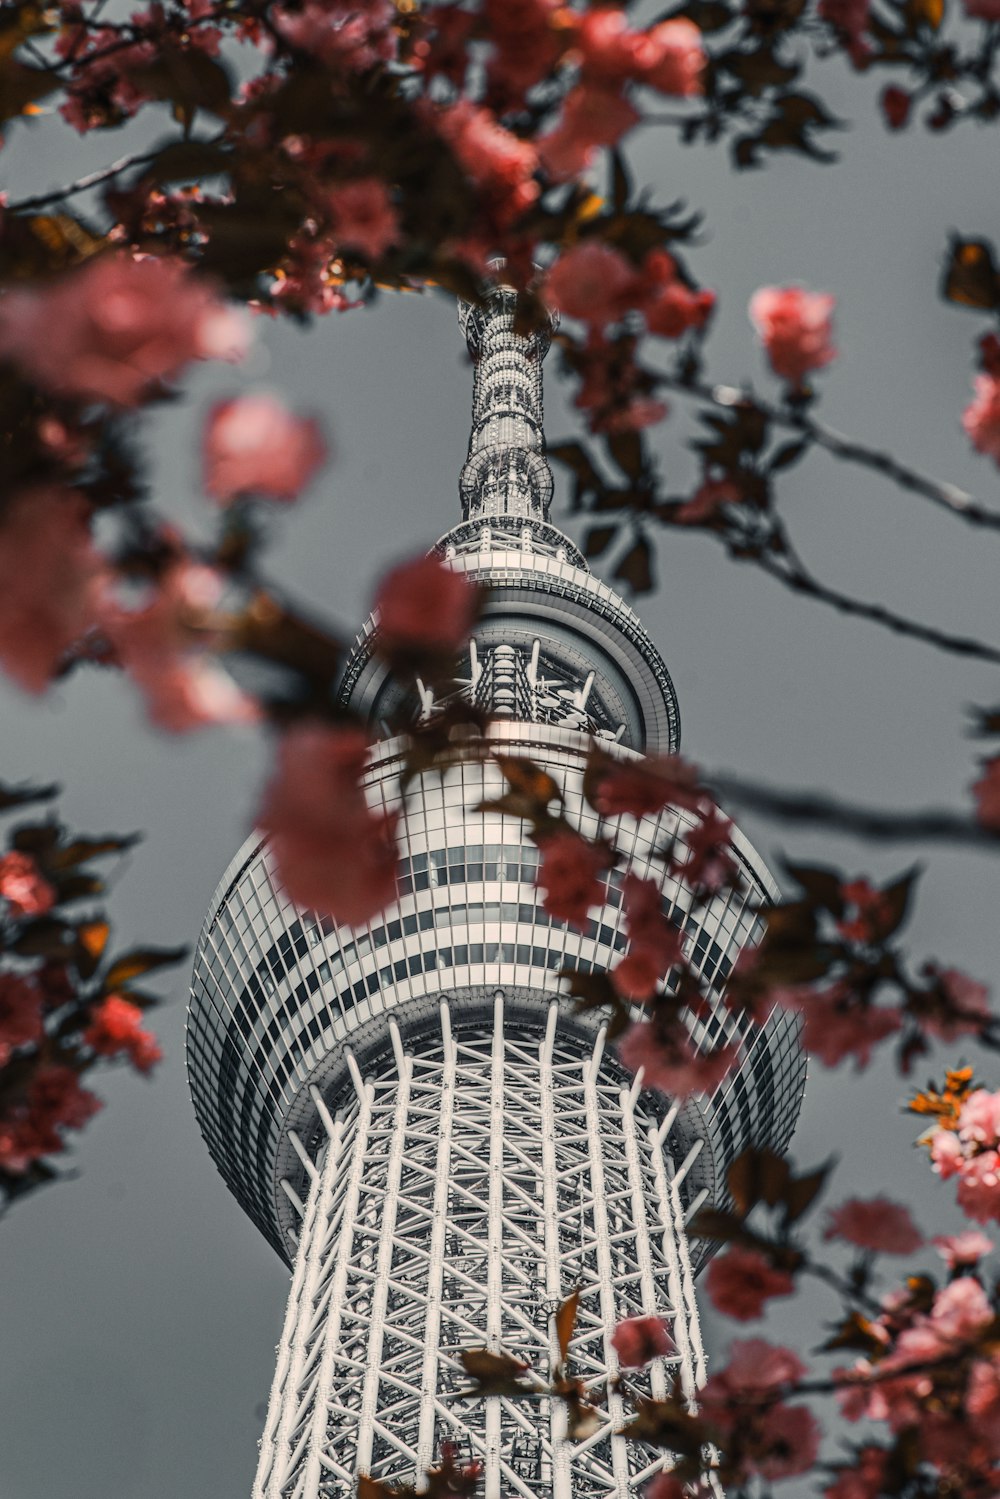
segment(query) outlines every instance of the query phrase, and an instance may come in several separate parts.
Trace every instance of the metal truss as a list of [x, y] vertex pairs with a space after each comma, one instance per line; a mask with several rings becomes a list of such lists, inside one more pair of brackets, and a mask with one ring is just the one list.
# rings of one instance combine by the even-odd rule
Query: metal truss
[[[315, 1158], [297, 1143], [312, 1184], [302, 1214], [298, 1249], [254, 1490], [255, 1499], [321, 1499], [353, 1493], [359, 1472], [417, 1482], [447, 1441], [483, 1464], [485, 1498], [626, 1499], [671, 1459], [613, 1435], [625, 1417], [621, 1393], [605, 1379], [618, 1371], [610, 1334], [623, 1317], [654, 1314], [669, 1318], [678, 1352], [625, 1379], [634, 1392], [663, 1395], [676, 1374], [690, 1403], [705, 1371], [679, 1188], [689, 1160], [677, 1168], [668, 1149], [675, 1108], [662, 1120], [604, 1051], [604, 1031], [585, 1042], [540, 995], [537, 1024], [521, 1009], [506, 1015], [503, 991], [496, 992], [492, 1019], [443, 999], [439, 1027], [407, 1038], [405, 1011], [388, 1023], [387, 1054], [366, 1079], [351, 1055], [341, 1096], [316, 1101], [326, 1134]], [[562, 1403], [548, 1399], [462, 1398], [468, 1383], [458, 1350], [482, 1345], [522, 1357], [545, 1378], [558, 1358], [553, 1313], [576, 1287], [581, 1297], [570, 1363], [604, 1411], [600, 1429], [582, 1441], [567, 1441]]]

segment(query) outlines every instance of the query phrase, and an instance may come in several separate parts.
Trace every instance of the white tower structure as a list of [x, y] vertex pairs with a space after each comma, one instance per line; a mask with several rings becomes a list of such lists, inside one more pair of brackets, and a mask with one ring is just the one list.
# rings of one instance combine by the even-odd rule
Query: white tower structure
[[[251, 837], [223, 876], [200, 937], [188, 1024], [189, 1079], [201, 1130], [229, 1188], [293, 1270], [253, 1499], [319, 1499], [353, 1494], [359, 1473], [417, 1483], [450, 1442], [463, 1460], [482, 1462], [485, 1499], [625, 1499], [670, 1459], [613, 1435], [626, 1413], [612, 1384], [596, 1432], [568, 1440], [562, 1402], [490, 1396], [470, 1401], [459, 1350], [479, 1346], [521, 1357], [545, 1375], [559, 1359], [553, 1313], [574, 1288], [581, 1291], [572, 1371], [599, 1388], [617, 1367], [610, 1336], [621, 1318], [652, 1313], [669, 1319], [677, 1351], [629, 1380], [634, 1389], [663, 1395], [676, 1375], [691, 1400], [705, 1372], [693, 1282], [703, 1249], [689, 1246], [684, 1225], [699, 1204], [723, 1200], [726, 1165], [748, 1144], [784, 1148], [798, 1112], [805, 1072], [792, 1020], [778, 1013], [761, 1029], [734, 1021], [718, 1000], [736, 955], [761, 934], [757, 908], [777, 894], [769, 872], [739, 833], [734, 840], [743, 886], [696, 908], [684, 880], [666, 876], [654, 850], [693, 823], [686, 811], [619, 821], [612, 829], [634, 872], [657, 880], [714, 1009], [710, 1021], [690, 1021], [694, 1041], [707, 1047], [738, 1033], [744, 1058], [713, 1097], [679, 1103], [641, 1088], [618, 1062], [602, 1026], [559, 997], [558, 969], [607, 970], [627, 946], [618, 876], [583, 933], [547, 916], [534, 885], [538, 854], [519, 819], [474, 809], [503, 792], [499, 767], [473, 748], [444, 775], [420, 775], [399, 792], [400, 739], [380, 738], [366, 777], [372, 804], [401, 811], [398, 904], [363, 928], [344, 928], [291, 905], [274, 876], [265, 842]], [[548, 340], [513, 333], [514, 292], [498, 286], [485, 308], [462, 308], [462, 323], [475, 364], [473, 431], [461, 482], [464, 520], [438, 544], [450, 565], [491, 589], [456, 688], [496, 715], [488, 736], [503, 754], [530, 756], [564, 787], [566, 814], [591, 835], [598, 821], [581, 794], [582, 771], [593, 736], [620, 758], [677, 749], [680, 719], [664, 660], [627, 604], [591, 573], [576, 547], [547, 521], [553, 481], [543, 452], [541, 367]], [[373, 726], [398, 721], [412, 689], [393, 678], [373, 648], [378, 624], [367, 621], [338, 690]], [[434, 711], [424, 693], [412, 713]]]

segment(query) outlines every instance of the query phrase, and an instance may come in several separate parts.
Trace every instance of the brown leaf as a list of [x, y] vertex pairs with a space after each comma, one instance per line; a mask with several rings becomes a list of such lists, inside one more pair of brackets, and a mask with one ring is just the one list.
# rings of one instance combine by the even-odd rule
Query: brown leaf
[[747, 1216], [758, 1202], [762, 1201], [772, 1208], [781, 1202], [791, 1175], [787, 1161], [769, 1149], [758, 1150], [751, 1147], [741, 1152], [731, 1164], [727, 1174], [727, 1185], [737, 1207], [743, 1216]]
[[133, 979], [147, 973], [179, 963], [188, 955], [188, 948], [183, 946], [175, 948], [154, 948], [134, 949], [113, 962], [104, 976], [103, 985], [105, 992], [110, 992], [128, 983]]
[[786, 1219], [789, 1224], [794, 1223], [804, 1216], [822, 1190], [833, 1164], [832, 1161], [801, 1177], [792, 1178], [787, 1185], [783, 1197]]
[[578, 1287], [560, 1305], [555, 1315], [556, 1333], [560, 1354], [560, 1360], [563, 1365], [567, 1362], [570, 1343], [575, 1328], [580, 1298], [580, 1288]]
[[559, 786], [553, 777], [527, 758], [503, 756], [496, 756], [495, 760], [512, 790], [521, 794], [541, 811], [545, 811], [552, 801], [562, 799]]
[[963, 240], [956, 236], [951, 239], [949, 247], [949, 258], [944, 271], [941, 294], [945, 300], [961, 305], [983, 310], [993, 310], [1000, 307], [1000, 280], [994, 260], [991, 245], [984, 240]]
[[619, 562], [612, 576], [617, 580], [626, 583], [634, 594], [643, 594], [651, 591], [654, 585], [654, 579], [652, 567], [652, 550], [646, 537], [639, 537], [631, 549]]
[[0, 782], [0, 812], [35, 802], [49, 800], [60, 793], [59, 785], [39, 786], [22, 785], [16, 786]]

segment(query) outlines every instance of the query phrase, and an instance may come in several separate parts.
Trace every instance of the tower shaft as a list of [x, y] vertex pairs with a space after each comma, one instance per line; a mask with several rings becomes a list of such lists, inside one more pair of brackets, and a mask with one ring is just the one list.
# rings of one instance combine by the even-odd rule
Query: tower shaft
[[494, 290], [487, 309], [463, 305], [461, 319], [474, 369], [472, 428], [468, 457], [461, 474], [460, 487], [465, 521], [509, 517], [542, 522], [547, 521], [553, 486], [552, 474], [544, 455], [542, 363], [549, 341], [547, 332], [536, 332], [525, 338], [514, 332], [517, 295], [507, 287]]
[[462, 1460], [482, 1463], [484, 1499], [628, 1495], [667, 1461], [656, 1451], [631, 1448], [613, 1433], [626, 1416], [620, 1395], [612, 1387], [590, 1433], [567, 1440], [565, 1408], [559, 1400], [495, 1395], [470, 1400], [459, 1350], [479, 1347], [514, 1354], [547, 1378], [559, 1361], [554, 1312], [575, 1288], [580, 1294], [572, 1372], [600, 1387], [617, 1366], [610, 1336], [621, 1318], [654, 1314], [668, 1320], [678, 1350], [628, 1382], [639, 1392], [662, 1397], [676, 1375], [690, 1399], [704, 1372], [691, 1268], [684, 1233], [684, 1177], [662, 1148], [671, 1119], [660, 1120], [618, 1070], [602, 1064], [603, 1030], [586, 1044], [560, 1021], [556, 1003], [531, 1015], [523, 997], [497, 990], [474, 1017], [442, 1000], [436, 1025], [410, 1040], [391, 1024], [391, 1054], [366, 1078], [355, 1062], [340, 1112], [326, 1121], [302, 1214], [292, 1286], [254, 1491], [255, 1499], [318, 1499], [350, 1492], [358, 1470], [380, 1477], [422, 1475], [450, 1441]]

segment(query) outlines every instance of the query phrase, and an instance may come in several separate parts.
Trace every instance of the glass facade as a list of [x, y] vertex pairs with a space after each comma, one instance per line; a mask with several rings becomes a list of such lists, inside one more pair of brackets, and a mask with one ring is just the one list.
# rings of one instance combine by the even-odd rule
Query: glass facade
[[[196, 1109], [213, 1157], [243, 1207], [282, 1254], [289, 1256], [292, 1219], [281, 1177], [301, 1185], [303, 1169], [287, 1139], [289, 1128], [307, 1134], [316, 1122], [308, 1088], [343, 1070], [342, 1048], [378, 1031], [380, 1019], [423, 997], [512, 986], [538, 993], [539, 1003], [560, 989], [559, 969], [606, 970], [626, 948], [618, 875], [611, 876], [606, 903], [581, 933], [547, 916], [533, 883], [538, 857], [519, 820], [467, 810], [503, 790], [497, 766], [472, 759], [440, 778], [422, 777], [412, 785], [403, 808], [398, 906], [363, 929], [342, 928], [291, 907], [274, 879], [264, 845], [250, 841], [223, 883], [199, 944], [188, 1029], [189, 1070]], [[687, 1134], [704, 1134], [709, 1146], [695, 1176], [716, 1195], [728, 1162], [750, 1141], [781, 1146], [788, 1140], [798, 1105], [804, 1068], [791, 1020], [776, 1016], [763, 1031], [748, 1031], [744, 1063], [711, 1100], [684, 1109]], [[745, 885], [693, 913], [683, 880], [663, 881], [664, 910], [686, 931], [689, 956], [710, 992], [719, 994], [736, 956], [761, 930], [756, 908], [774, 892], [765, 869], [742, 839], [738, 845]], [[580, 792], [580, 735], [532, 727], [532, 754], [566, 784], [567, 812], [594, 835], [598, 824]], [[651, 850], [690, 825], [688, 813], [672, 811], [656, 819], [619, 819], [613, 834], [638, 874], [660, 875]], [[384, 744], [371, 772], [371, 795], [393, 806], [396, 745]], [[736, 1028], [720, 1004], [712, 1020], [692, 1032], [707, 1047]], [[516, 737], [515, 725], [497, 726], [500, 747]]]

